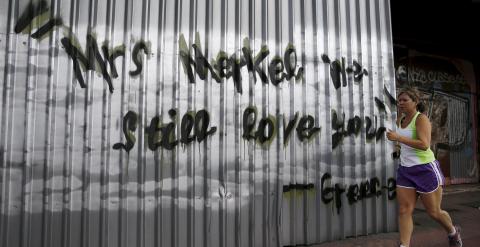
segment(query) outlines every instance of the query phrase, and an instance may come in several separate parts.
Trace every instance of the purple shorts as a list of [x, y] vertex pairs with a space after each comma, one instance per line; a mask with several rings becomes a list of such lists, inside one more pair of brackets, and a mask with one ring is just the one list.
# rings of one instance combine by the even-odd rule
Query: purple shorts
[[439, 162], [436, 160], [430, 163], [408, 167], [400, 165], [397, 170], [397, 182], [396, 180], [397, 187], [408, 188], [414, 189], [420, 193], [429, 193], [435, 191], [439, 186], [444, 185], [444, 177], [439, 166]]

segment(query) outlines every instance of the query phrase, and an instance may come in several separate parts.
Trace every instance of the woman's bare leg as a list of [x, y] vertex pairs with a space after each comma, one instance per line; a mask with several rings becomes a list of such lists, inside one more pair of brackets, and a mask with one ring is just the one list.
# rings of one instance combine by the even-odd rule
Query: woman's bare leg
[[447, 212], [441, 209], [442, 193], [442, 187], [440, 187], [433, 192], [426, 194], [421, 194], [421, 199], [424, 206], [429, 216], [438, 222], [448, 232], [446, 233], [451, 233], [454, 229], [451, 218]]
[[398, 212], [400, 239], [401, 244], [405, 246], [409, 246], [410, 241], [413, 229], [413, 221], [412, 216], [416, 201], [417, 197], [416, 190], [407, 188], [397, 187], [396, 190], [398, 205], [399, 205]]

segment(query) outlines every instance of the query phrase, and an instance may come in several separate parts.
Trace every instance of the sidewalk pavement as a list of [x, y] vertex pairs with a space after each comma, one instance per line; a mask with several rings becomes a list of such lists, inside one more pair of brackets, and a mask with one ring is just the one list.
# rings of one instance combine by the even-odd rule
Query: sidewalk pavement
[[[464, 185], [450, 185], [445, 187], [442, 204], [442, 208], [449, 212], [455, 225], [460, 225], [462, 229], [461, 234], [463, 242], [463, 247], [471, 247], [480, 246], [480, 184], [466, 184]], [[419, 199], [414, 212], [414, 231], [412, 237], [411, 247], [448, 247], [448, 242], [446, 234], [439, 224], [430, 218], [426, 213], [421, 201]], [[390, 233], [375, 234], [317, 245], [313, 245], [313, 247], [398, 247], [398, 232], [392, 232]]]

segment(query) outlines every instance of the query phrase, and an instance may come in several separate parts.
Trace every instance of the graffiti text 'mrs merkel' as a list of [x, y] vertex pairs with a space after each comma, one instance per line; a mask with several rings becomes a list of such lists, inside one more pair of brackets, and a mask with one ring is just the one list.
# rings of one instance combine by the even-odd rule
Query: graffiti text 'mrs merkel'
[[242, 82], [241, 69], [245, 66], [255, 82], [257, 81], [257, 74], [263, 83], [268, 83], [268, 77], [272, 84], [276, 86], [283, 81], [293, 78], [300, 80], [303, 76], [303, 67], [297, 67], [297, 57], [295, 48], [292, 44], [288, 44], [284, 52], [283, 58], [279, 56], [274, 56], [270, 61], [266, 72], [263, 64], [270, 52], [267, 46], [263, 45], [254, 58], [251, 50], [248, 38], [244, 38], [244, 43], [242, 49], [242, 54], [239, 58], [236, 53], [229, 56], [226, 52], [221, 51], [217, 54], [216, 59], [209, 63], [202, 51], [199, 35], [197, 32], [195, 42], [191, 47], [196, 55], [192, 56], [183, 35], [180, 35], [179, 42], [180, 58], [185, 72], [190, 83], [195, 83], [194, 71], [202, 81], [206, 79], [209, 71], [212, 78], [219, 83], [222, 82], [222, 78], [228, 79], [232, 77], [236, 91], [242, 95]]

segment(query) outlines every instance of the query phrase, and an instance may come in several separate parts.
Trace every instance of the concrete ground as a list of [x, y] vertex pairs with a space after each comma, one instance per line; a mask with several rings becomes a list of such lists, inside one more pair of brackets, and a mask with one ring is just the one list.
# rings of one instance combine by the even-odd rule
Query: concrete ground
[[[462, 228], [461, 234], [464, 247], [471, 247], [480, 246], [480, 184], [468, 184], [466, 185], [450, 185], [445, 188], [442, 204], [443, 209], [449, 212], [454, 223]], [[411, 247], [448, 247], [448, 242], [446, 234], [439, 224], [434, 221], [427, 215], [421, 202], [419, 200], [414, 213], [414, 231], [412, 237]], [[398, 246], [398, 232], [377, 234], [317, 245], [312, 245], [315, 247], [381, 247]]]

